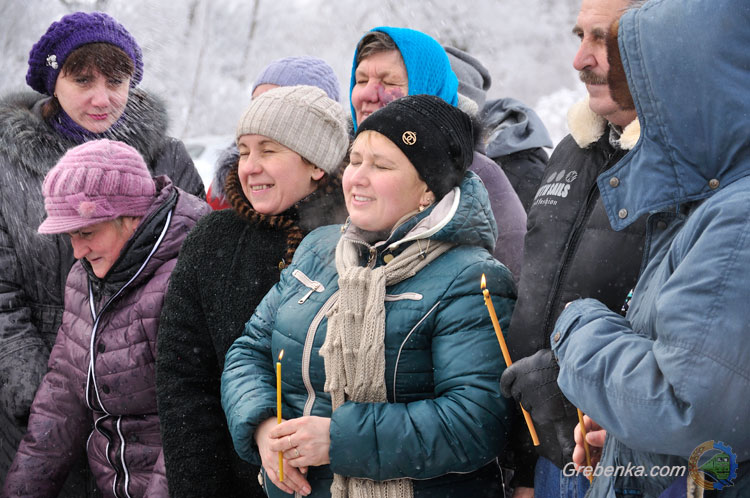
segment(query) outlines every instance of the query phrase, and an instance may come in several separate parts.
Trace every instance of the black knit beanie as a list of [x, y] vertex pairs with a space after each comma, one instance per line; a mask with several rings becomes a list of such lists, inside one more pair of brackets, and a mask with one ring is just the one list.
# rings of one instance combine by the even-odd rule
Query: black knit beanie
[[472, 163], [475, 137], [472, 120], [467, 114], [438, 97], [430, 95], [410, 95], [395, 100], [367, 117], [358, 127], [357, 136], [367, 130], [378, 132], [386, 137], [404, 153], [416, 169], [422, 179], [439, 200], [454, 187], [460, 184], [467, 168]]

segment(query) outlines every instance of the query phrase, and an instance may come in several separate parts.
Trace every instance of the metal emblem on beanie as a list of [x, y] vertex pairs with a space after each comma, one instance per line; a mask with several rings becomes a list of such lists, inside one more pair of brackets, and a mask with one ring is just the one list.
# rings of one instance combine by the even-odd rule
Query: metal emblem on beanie
[[415, 144], [417, 140], [416, 133], [413, 131], [405, 131], [402, 135], [402, 140], [406, 145], [410, 145], [410, 146]]
[[[459, 185], [473, 157], [474, 138], [473, 125], [470, 117], [457, 108], [438, 97], [430, 95], [411, 95], [397, 99], [369, 115], [360, 125], [357, 130], [357, 135], [365, 131], [374, 131], [383, 135], [401, 150], [417, 171], [420, 177], [439, 200], [452, 188]], [[420, 146], [414, 146], [418, 141]]]
[[46, 62], [47, 60], [47, 65], [53, 68], [54, 69], [58, 69], [57, 56], [54, 54], [47, 56]]

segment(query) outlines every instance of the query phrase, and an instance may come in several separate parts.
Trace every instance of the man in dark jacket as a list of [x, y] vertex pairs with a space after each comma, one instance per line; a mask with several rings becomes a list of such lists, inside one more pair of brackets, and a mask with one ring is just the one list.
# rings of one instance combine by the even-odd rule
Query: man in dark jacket
[[[646, 222], [642, 218], [623, 231], [615, 232], [610, 226], [596, 182], [597, 176], [618, 161], [638, 140], [640, 129], [634, 110], [623, 110], [611, 99], [606, 82], [608, 67], [605, 37], [611, 23], [629, 6], [630, 0], [583, 0], [574, 32], [582, 42], [573, 62], [587, 88], [588, 98], [572, 107], [568, 114], [569, 134], [553, 152], [529, 211], [524, 264], [522, 268], [518, 302], [511, 321], [508, 341], [512, 358], [517, 360], [502, 378], [504, 394], [514, 396], [531, 414], [541, 441], [534, 477], [535, 497], [583, 496], [588, 486], [585, 477], [563, 477], [560, 470], [572, 457], [574, 428], [577, 421], [576, 409], [561, 393], [556, 383], [558, 367], [550, 350], [549, 337], [556, 320], [568, 302], [583, 297], [593, 297], [606, 304], [611, 310], [619, 312], [636, 281], [641, 261]], [[530, 441], [520, 442], [515, 446], [518, 470], [534, 468]], [[515, 481], [517, 485], [531, 485], [531, 476], [520, 474]], [[619, 179], [612, 177], [609, 184], [616, 187]]]

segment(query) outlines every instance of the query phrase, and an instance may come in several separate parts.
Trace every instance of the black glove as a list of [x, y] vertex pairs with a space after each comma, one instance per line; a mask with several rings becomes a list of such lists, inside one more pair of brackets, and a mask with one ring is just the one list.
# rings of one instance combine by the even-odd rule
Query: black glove
[[501, 389], [504, 396], [513, 398], [529, 412], [534, 422], [541, 445], [536, 448], [538, 453], [551, 461], [561, 468], [572, 459], [572, 453], [575, 446], [573, 431], [578, 420], [576, 408], [564, 397], [557, 384], [559, 368], [551, 349], [541, 349], [531, 356], [518, 360], [505, 370], [501, 378]]

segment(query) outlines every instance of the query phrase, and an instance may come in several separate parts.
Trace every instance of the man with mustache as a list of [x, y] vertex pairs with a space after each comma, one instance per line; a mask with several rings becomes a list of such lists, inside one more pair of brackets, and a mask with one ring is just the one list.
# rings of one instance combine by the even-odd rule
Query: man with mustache
[[[562, 469], [571, 459], [574, 446], [573, 431], [577, 421], [576, 409], [563, 395], [557, 385], [558, 366], [550, 349], [549, 338], [557, 318], [568, 302], [583, 297], [593, 297], [603, 302], [613, 311], [620, 312], [626, 303], [629, 290], [635, 285], [641, 260], [645, 230], [645, 220], [641, 219], [618, 233], [610, 227], [596, 181], [598, 175], [616, 163], [638, 141], [640, 129], [634, 108], [625, 109], [611, 99], [607, 83], [608, 65], [606, 39], [610, 25], [635, 2], [631, 0], [583, 0], [573, 33], [580, 38], [580, 47], [573, 61], [588, 92], [587, 98], [573, 106], [568, 113], [569, 135], [563, 139], [552, 154], [528, 214], [528, 230], [524, 244], [525, 256], [520, 278], [518, 301], [510, 324], [508, 341], [514, 363], [502, 376], [503, 393], [512, 396], [530, 412], [541, 440], [538, 462], [526, 430], [518, 432], [526, 441], [518, 441], [514, 448], [517, 473], [514, 484], [518, 487], [534, 486], [535, 497], [582, 497], [588, 488], [588, 480], [582, 475], [567, 477], [562, 474]], [[526, 473], [526, 469], [534, 469], [533, 479]], [[616, 186], [618, 179], [612, 178], [609, 185]]]

